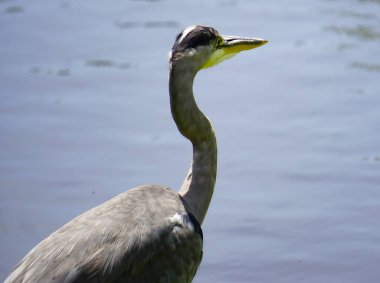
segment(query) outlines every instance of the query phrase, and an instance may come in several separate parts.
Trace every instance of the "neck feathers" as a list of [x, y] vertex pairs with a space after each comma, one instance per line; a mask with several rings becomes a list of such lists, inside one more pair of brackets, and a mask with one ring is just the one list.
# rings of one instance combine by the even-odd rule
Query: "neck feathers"
[[181, 70], [178, 65], [171, 68], [170, 73], [169, 85], [171, 109], [174, 120], [180, 132], [193, 143], [193, 160], [188, 174], [179, 192], [180, 196], [184, 199], [188, 209], [197, 219], [199, 223], [203, 222], [212, 197], [216, 178], [217, 164], [217, 149], [216, 138], [213, 129], [209, 120], [199, 109], [195, 101], [193, 93], [193, 83], [196, 73], [191, 71]]

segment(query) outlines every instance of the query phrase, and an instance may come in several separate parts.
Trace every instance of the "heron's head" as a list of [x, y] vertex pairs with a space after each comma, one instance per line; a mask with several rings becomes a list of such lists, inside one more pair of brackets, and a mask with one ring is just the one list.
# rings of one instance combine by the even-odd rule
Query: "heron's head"
[[178, 66], [197, 72], [202, 69], [211, 67], [223, 61], [232, 57], [241, 51], [253, 49], [263, 45], [267, 43], [267, 41], [259, 38], [249, 38], [233, 36], [221, 36], [214, 28], [197, 25], [193, 25], [183, 30], [177, 37], [173, 47], [169, 55], [170, 67], [172, 68]]

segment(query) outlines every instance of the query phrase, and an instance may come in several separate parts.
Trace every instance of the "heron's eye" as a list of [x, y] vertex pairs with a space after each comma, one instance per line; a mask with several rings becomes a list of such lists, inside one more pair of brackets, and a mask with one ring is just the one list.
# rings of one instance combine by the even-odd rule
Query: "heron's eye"
[[216, 46], [219, 47], [222, 45], [223, 45], [224, 41], [222, 37], [218, 37], [217, 39]]

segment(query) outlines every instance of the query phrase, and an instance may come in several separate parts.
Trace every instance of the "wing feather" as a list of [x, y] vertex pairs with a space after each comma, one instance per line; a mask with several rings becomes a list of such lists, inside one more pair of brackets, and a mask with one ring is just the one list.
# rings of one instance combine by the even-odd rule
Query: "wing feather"
[[[163, 187], [149, 185], [133, 189], [114, 198], [93, 209], [88, 211], [74, 219], [55, 232], [30, 251], [17, 266], [5, 282], [65, 282], [158, 282], [157, 278], [166, 278], [171, 280], [163, 282], [190, 282], [200, 262], [202, 254], [202, 238], [199, 224], [187, 213], [181, 200], [177, 194]], [[181, 215], [175, 222], [170, 218], [175, 215]], [[190, 257], [185, 255], [191, 249]]]

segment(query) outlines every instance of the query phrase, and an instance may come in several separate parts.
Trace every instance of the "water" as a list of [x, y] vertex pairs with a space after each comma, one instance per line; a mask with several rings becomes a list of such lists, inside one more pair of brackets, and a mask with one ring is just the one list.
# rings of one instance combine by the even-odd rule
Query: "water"
[[67, 1], [4, 1], [0, 2], [0, 243], [0, 278], [5, 278], [15, 264], [36, 244], [53, 231], [80, 213], [131, 187], [145, 183], [156, 183], [178, 188], [187, 171], [191, 156], [191, 145], [178, 134], [169, 112], [167, 84], [167, 54], [178, 31], [191, 24], [200, 23], [216, 27], [221, 33], [263, 37], [271, 42], [263, 47], [241, 55], [215, 68], [200, 72], [195, 85], [199, 105], [212, 120], [218, 137], [219, 167], [215, 196], [203, 227], [205, 238], [204, 259], [194, 282], [379, 282], [380, 200], [380, 95], [379, 91], [380, 61], [380, 2], [375, 0], [297, 1], [240, 1], [236, 0], [192, 1]]

